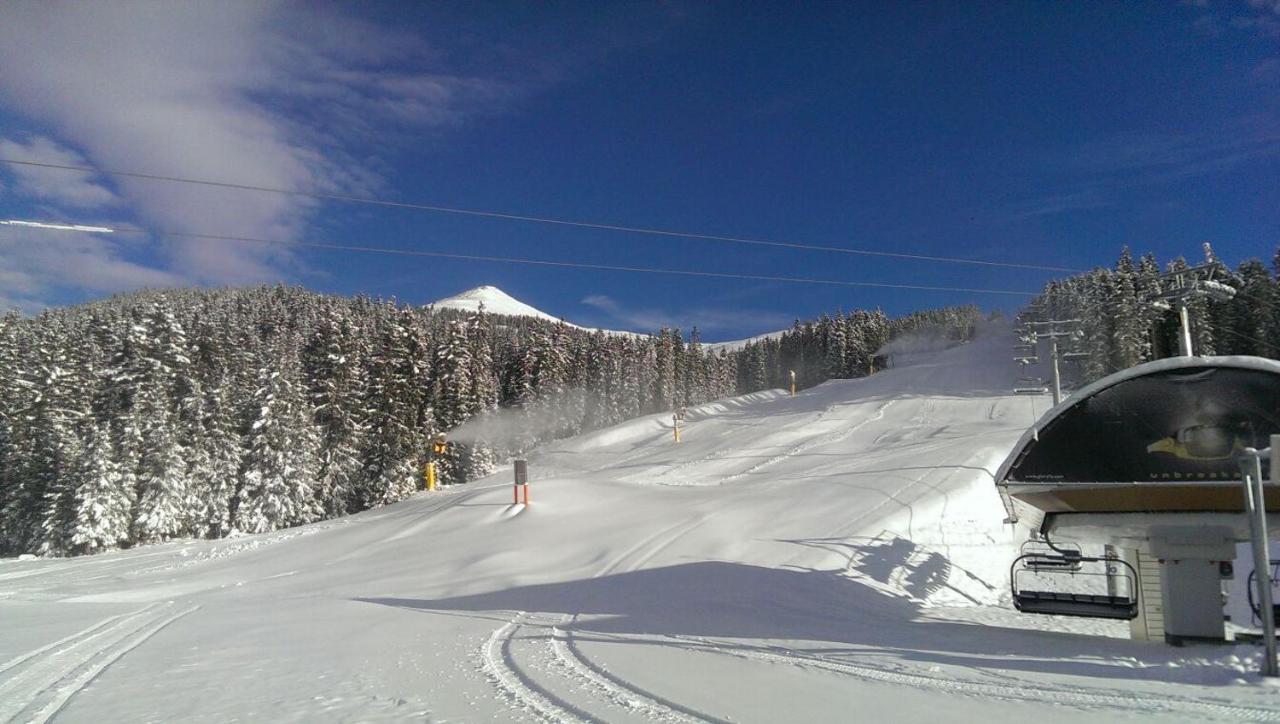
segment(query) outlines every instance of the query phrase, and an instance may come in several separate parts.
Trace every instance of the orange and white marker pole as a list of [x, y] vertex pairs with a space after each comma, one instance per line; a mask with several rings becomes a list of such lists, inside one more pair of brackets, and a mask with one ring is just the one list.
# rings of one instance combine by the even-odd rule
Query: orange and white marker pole
[[513, 497], [513, 506], [520, 503], [521, 493], [523, 491], [524, 503], [527, 507], [530, 503], [528, 485], [527, 460], [515, 460], [513, 463], [514, 476]]

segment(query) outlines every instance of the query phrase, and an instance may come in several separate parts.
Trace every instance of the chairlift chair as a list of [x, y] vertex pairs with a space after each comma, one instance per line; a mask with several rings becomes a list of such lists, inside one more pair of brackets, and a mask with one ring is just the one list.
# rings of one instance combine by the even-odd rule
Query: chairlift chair
[[[1024, 553], [1014, 560], [1010, 570], [1010, 585], [1014, 606], [1019, 612], [1026, 613], [1124, 620], [1135, 619], [1138, 613], [1137, 571], [1121, 559], [1081, 555], [1078, 549], [1055, 548], [1052, 552], [1035, 551]], [[1070, 583], [1090, 582], [1105, 578], [1111, 581], [1106, 594], [1043, 588], [1028, 588], [1024, 581], [1033, 577], [1040, 581], [1056, 579]], [[1103, 571], [1084, 571], [1085, 564], [1102, 564]]]
[[[1247, 600], [1253, 615], [1253, 620], [1261, 624], [1262, 620], [1261, 606], [1255, 593], [1257, 585], [1257, 570], [1252, 570], [1249, 574], [1246, 583]], [[1271, 580], [1273, 591], [1273, 601], [1276, 597], [1276, 589], [1280, 587], [1279, 575], [1280, 577], [1280, 561], [1272, 562], [1272, 571]], [[1280, 604], [1273, 604], [1273, 621], [1280, 627]]]
[[1081, 567], [1082, 552], [1077, 544], [1067, 543], [1052, 545], [1046, 541], [1033, 539], [1023, 543], [1020, 550], [1024, 560], [1023, 564], [1025, 568], [1036, 570], [1067, 570], [1078, 571]]

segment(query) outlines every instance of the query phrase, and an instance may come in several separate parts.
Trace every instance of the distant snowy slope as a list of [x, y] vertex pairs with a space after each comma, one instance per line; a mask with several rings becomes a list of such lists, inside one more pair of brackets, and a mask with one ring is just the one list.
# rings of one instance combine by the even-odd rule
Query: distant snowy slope
[[515, 299], [497, 287], [484, 285], [435, 302], [430, 306], [438, 308], [452, 309], [464, 311], [475, 311], [483, 305], [484, 311], [494, 314], [503, 315], [532, 317], [554, 322], [562, 321], [561, 319]]
[[592, 332], [601, 331], [608, 335], [643, 336], [647, 335], [631, 331], [603, 330], [573, 324], [518, 300], [496, 287], [487, 284], [432, 303], [428, 307], [468, 311], [476, 311], [483, 305], [484, 311], [491, 314], [530, 317], [546, 321], [563, 323], [571, 327]]
[[703, 347], [706, 351], [717, 353], [721, 351], [736, 351], [745, 348], [748, 344], [760, 342], [766, 340], [779, 338], [790, 330], [778, 330], [780, 331], [771, 332], [744, 339], [721, 342], [709, 343], [704, 344]]

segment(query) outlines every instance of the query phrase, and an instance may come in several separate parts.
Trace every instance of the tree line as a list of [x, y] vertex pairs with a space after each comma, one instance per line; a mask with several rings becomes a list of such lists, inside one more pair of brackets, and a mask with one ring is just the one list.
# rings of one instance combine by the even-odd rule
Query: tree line
[[675, 328], [642, 335], [596, 332], [530, 318], [416, 308], [363, 297], [345, 298], [280, 286], [250, 289], [145, 291], [25, 317], [13, 313], [0, 319], [0, 554], [72, 555], [184, 537], [212, 538], [271, 530], [352, 513], [401, 499], [418, 489], [431, 437], [507, 408], [528, 417], [519, 434], [452, 444], [438, 466], [445, 482], [462, 482], [491, 472], [497, 463], [537, 443], [712, 399], [784, 385], [793, 368], [801, 386], [869, 373], [876, 349], [893, 335], [922, 326], [951, 325], [963, 337], [977, 315], [977, 309], [942, 310], [890, 320], [880, 311], [825, 316], [739, 350], [707, 353], [695, 328], [687, 339]]
[[[1161, 276], [1191, 267], [1181, 256], [1162, 267], [1155, 255], [1149, 253], [1136, 260], [1126, 247], [1112, 268], [1098, 268], [1066, 279], [1051, 281], [1022, 314], [1030, 320], [1078, 320], [1079, 336], [1069, 347], [1084, 354], [1074, 373], [1079, 382], [1088, 382], [1140, 363], [1179, 354], [1180, 317], [1176, 305], [1158, 303], [1162, 295], [1170, 290], [1171, 281]], [[1193, 350], [1196, 355], [1251, 355], [1280, 358], [1280, 251], [1274, 256], [1271, 270], [1260, 259], [1248, 259], [1232, 270], [1216, 256], [1209, 244], [1203, 244], [1204, 261], [1218, 281], [1235, 291], [1229, 299], [1217, 299], [1207, 295], [1192, 296], [1187, 302]]]

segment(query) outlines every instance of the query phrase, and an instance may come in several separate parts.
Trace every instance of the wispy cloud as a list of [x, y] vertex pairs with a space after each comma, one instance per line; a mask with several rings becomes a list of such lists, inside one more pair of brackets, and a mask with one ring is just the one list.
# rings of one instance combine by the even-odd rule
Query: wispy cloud
[[127, 260], [128, 243], [105, 235], [60, 231], [43, 231], [5, 226], [0, 229], [0, 311], [13, 307], [29, 313], [45, 307], [51, 295], [65, 290], [85, 290], [98, 293], [112, 293], [144, 288], [164, 288], [189, 284], [191, 280], [180, 275]]
[[1280, 37], [1280, 3], [1276, 0], [1247, 0], [1247, 2], [1231, 2], [1213, 3], [1202, 1], [1183, 3], [1194, 7], [1201, 12], [1192, 24], [1196, 30], [1214, 36], [1220, 36], [1229, 31], [1243, 31], [1267, 38]]
[[[120, 200], [111, 189], [100, 182], [90, 173], [64, 171], [37, 167], [15, 166], [10, 169], [16, 181], [14, 192], [28, 195], [45, 201], [80, 209], [91, 209], [118, 204]], [[0, 139], [0, 156], [17, 160], [71, 166], [83, 166], [87, 163], [82, 155], [44, 136], [32, 136], [27, 138]]]
[[664, 327], [679, 328], [687, 334], [695, 325], [704, 334], [727, 330], [756, 329], [766, 331], [788, 327], [793, 320], [786, 315], [773, 311], [733, 309], [699, 308], [674, 312], [651, 308], [626, 308], [607, 295], [596, 294], [585, 297], [580, 302], [605, 314], [606, 319], [601, 326], [621, 326], [634, 331], [652, 332]]
[[1008, 220], [1020, 220], [1072, 211], [1105, 207], [1113, 203], [1100, 197], [1096, 189], [1084, 189], [1079, 191], [1059, 193], [1012, 202], [1007, 208], [1004, 217]]
[[[442, 53], [413, 35], [310, 4], [171, 2], [43, 2], [7, 4], [0, 30], [0, 103], [32, 120], [51, 135], [7, 140], [0, 147], [5, 156], [126, 170], [246, 183], [295, 191], [368, 192], [381, 190], [377, 159], [365, 147], [375, 138], [381, 148], [421, 131], [453, 127], [478, 114], [498, 112], [524, 91], [515, 73], [511, 78], [451, 72]], [[17, 192], [70, 209], [95, 208], [120, 202], [149, 228], [297, 239], [316, 216], [316, 203], [306, 197], [242, 192], [128, 179], [113, 180], [110, 188], [86, 174], [9, 168]], [[185, 278], [214, 283], [242, 283], [276, 279], [293, 266], [288, 251], [170, 240], [159, 278]], [[39, 267], [39, 254], [6, 245], [6, 262]]]
[[1127, 135], [1089, 142], [1064, 150], [1041, 155], [1038, 160], [1040, 170], [1056, 171], [1064, 180], [1050, 193], [1011, 201], [1004, 207], [1003, 219], [1012, 221], [1067, 212], [1112, 206], [1119, 202], [1126, 191], [1142, 187], [1159, 185], [1226, 171], [1244, 163], [1280, 155], [1280, 133], [1269, 123], [1257, 123], [1258, 119], [1245, 119], [1232, 133], [1210, 136], [1176, 135]]

